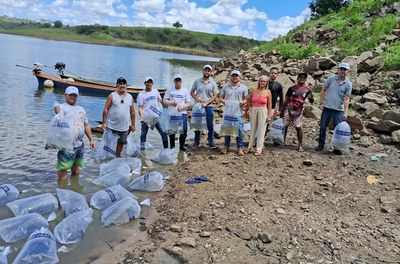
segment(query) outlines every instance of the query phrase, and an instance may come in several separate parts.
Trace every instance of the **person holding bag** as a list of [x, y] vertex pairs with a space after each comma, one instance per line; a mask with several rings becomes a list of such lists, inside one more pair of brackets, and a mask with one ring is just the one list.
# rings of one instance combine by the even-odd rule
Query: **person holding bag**
[[261, 155], [264, 144], [264, 137], [267, 125], [272, 118], [273, 111], [272, 110], [272, 98], [271, 91], [267, 89], [268, 85], [268, 80], [267, 76], [260, 76], [258, 83], [257, 88], [252, 90], [250, 94], [249, 99], [247, 111], [250, 110], [250, 125], [251, 127], [249, 144], [247, 150], [244, 152], [249, 153], [253, 151], [252, 147], [254, 143], [257, 134], [256, 148], [254, 153], [255, 157]]

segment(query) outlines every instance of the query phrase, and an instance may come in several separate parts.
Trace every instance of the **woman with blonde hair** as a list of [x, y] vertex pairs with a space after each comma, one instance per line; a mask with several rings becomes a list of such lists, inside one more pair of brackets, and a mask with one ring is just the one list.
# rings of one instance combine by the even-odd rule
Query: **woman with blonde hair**
[[253, 151], [252, 147], [257, 136], [256, 148], [254, 152], [254, 155], [258, 156], [262, 154], [262, 150], [264, 145], [264, 137], [266, 129], [267, 124], [272, 117], [272, 96], [270, 91], [268, 88], [268, 80], [267, 76], [260, 76], [258, 83], [257, 88], [252, 90], [249, 96], [249, 101], [247, 111], [250, 111], [250, 125], [251, 127], [249, 144], [246, 153], [249, 153]]

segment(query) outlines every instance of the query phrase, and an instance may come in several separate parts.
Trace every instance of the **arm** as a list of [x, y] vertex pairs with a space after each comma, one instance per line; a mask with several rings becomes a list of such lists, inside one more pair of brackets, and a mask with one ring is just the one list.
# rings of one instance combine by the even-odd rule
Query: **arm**
[[310, 90], [308, 95], [307, 96], [308, 101], [312, 104], [313, 104], [314, 100], [313, 94], [311, 90]]
[[197, 96], [195, 92], [196, 84], [194, 83], [191, 90], [190, 94], [197, 104], [198, 103], [202, 103], [202, 102], [201, 98]]
[[208, 106], [210, 104], [215, 100], [216, 100], [218, 93], [215, 93], [207, 102], [203, 103], [202, 102], [202, 107], [204, 108]]
[[280, 115], [281, 118], [283, 118], [285, 110], [287, 106], [289, 99], [288, 95], [287, 97], [286, 95], [285, 98], [282, 108]]
[[319, 107], [322, 111], [324, 107], [324, 104], [323, 104], [327, 89], [328, 88], [324, 85], [322, 89], [321, 88], [320, 98], [320, 102]]
[[130, 107], [130, 111], [131, 123], [130, 128], [129, 126], [131, 132], [134, 132], [136, 130], [135, 125], [135, 121], [136, 117], [135, 116], [135, 112], [133, 100], [132, 101], [132, 105]]
[[95, 145], [91, 131], [90, 125], [87, 123], [84, 124], [85, 134], [88, 138], [90, 142], [90, 149], [94, 149]]
[[344, 99], [344, 112], [343, 116], [344, 120], [346, 120], [348, 116], [348, 107], [350, 102], [350, 98], [347, 96], [345, 96]]
[[268, 92], [268, 100], [267, 109], [268, 107], [267, 121], [271, 120], [273, 118], [272, 114], [273, 116], [272, 107], [272, 94], [268, 89], [269, 94]]
[[279, 104], [279, 111], [283, 112], [284, 97], [283, 94], [283, 87], [281, 86], [278, 92]]
[[107, 100], [104, 107], [103, 112], [102, 123], [102, 127], [104, 130], [107, 126], [107, 122], [109, 110], [112, 104], [112, 95], [110, 94], [107, 98]]

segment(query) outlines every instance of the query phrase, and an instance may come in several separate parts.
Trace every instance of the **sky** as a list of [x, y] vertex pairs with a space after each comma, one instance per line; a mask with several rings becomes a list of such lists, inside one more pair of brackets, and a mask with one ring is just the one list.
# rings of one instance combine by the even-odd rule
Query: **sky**
[[62, 21], [63, 25], [73, 26], [98, 24], [112, 26], [172, 27], [174, 23], [178, 21], [188, 30], [238, 36], [259, 40], [271, 40], [279, 36], [285, 35], [290, 30], [302, 24], [307, 20], [309, 13], [308, 7], [311, 0], [280, 0], [276, 1], [268, 0], [0, 0], [0, 15], [6, 15], [10, 17], [31, 19], [37, 21]]

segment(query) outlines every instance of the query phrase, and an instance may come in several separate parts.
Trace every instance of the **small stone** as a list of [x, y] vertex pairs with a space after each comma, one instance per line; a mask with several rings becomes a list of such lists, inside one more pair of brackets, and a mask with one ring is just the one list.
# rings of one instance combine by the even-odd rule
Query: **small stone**
[[258, 239], [260, 239], [262, 243], [271, 243], [272, 241], [272, 236], [270, 234], [266, 233], [262, 233], [258, 234]]
[[321, 181], [322, 179], [323, 181], [323, 177], [321, 175], [318, 175], [314, 176], [315, 180]]
[[309, 159], [303, 161], [304, 166], [305, 165], [308, 166], [312, 166], [313, 165], [313, 161], [311, 160], [307, 160]]
[[383, 204], [391, 204], [396, 202], [396, 198], [393, 196], [384, 196], [380, 197], [380, 202]]
[[277, 208], [276, 211], [278, 214], [286, 214], [285, 210], [281, 208]]
[[147, 230], [147, 226], [143, 225], [140, 225], [139, 230], [141, 232], [143, 232]]
[[206, 221], [207, 220], [207, 216], [203, 213], [202, 212], [199, 216], [199, 220], [202, 221]]
[[386, 213], [390, 213], [391, 212], [391, 208], [387, 207], [382, 207], [381, 210], [381, 212]]
[[195, 238], [189, 237], [183, 237], [181, 240], [176, 243], [176, 245], [181, 246], [185, 246], [195, 248], [197, 246]]
[[201, 237], [210, 237], [211, 235], [211, 233], [209, 232], [203, 231], [205, 232], [202, 232], [198, 235]]
[[175, 246], [171, 249], [172, 252], [176, 254], [180, 254], [183, 250], [181, 247]]
[[182, 227], [180, 225], [174, 224], [170, 226], [170, 231], [178, 233], [182, 232]]

